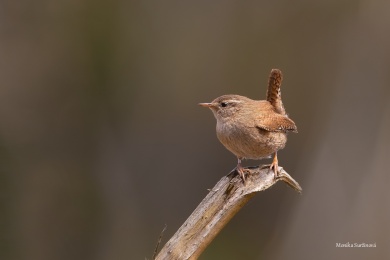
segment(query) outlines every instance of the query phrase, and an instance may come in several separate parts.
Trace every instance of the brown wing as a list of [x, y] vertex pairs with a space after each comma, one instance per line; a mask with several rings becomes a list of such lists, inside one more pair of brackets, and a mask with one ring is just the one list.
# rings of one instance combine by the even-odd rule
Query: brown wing
[[289, 131], [297, 133], [297, 128], [295, 124], [291, 119], [286, 116], [278, 114], [275, 111], [273, 115], [263, 116], [259, 116], [256, 121], [255, 123], [256, 127], [267, 131], [274, 132], [289, 132]]
[[286, 114], [282, 101], [281, 96], [281, 92], [282, 74], [280, 70], [278, 69], [272, 69], [269, 78], [267, 93], [267, 101], [269, 101], [274, 108], [277, 113], [284, 115]]

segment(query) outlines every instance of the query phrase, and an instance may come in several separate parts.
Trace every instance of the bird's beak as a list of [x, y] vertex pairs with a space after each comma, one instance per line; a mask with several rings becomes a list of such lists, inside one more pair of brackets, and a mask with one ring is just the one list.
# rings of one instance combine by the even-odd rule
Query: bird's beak
[[213, 105], [213, 103], [199, 103], [198, 105], [205, 107], [211, 108]]

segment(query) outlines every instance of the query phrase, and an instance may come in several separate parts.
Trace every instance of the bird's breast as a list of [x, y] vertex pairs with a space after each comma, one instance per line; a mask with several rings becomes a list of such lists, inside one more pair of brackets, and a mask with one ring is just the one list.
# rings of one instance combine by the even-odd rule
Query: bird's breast
[[271, 132], [254, 127], [240, 124], [236, 122], [235, 123], [223, 122], [224, 123], [217, 122], [216, 130], [218, 139], [226, 148], [238, 157], [250, 159], [259, 159], [268, 157], [273, 153], [285, 147], [287, 139], [286, 133], [280, 132]]

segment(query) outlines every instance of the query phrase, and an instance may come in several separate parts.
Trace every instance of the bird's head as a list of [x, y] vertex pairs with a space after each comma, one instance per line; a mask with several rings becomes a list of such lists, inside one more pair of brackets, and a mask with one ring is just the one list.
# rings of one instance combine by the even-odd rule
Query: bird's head
[[234, 95], [224, 95], [215, 99], [210, 103], [199, 103], [200, 106], [207, 107], [211, 109], [217, 121], [223, 120], [222, 121], [228, 120], [235, 117], [240, 114], [243, 110], [249, 103], [254, 101], [244, 96]]

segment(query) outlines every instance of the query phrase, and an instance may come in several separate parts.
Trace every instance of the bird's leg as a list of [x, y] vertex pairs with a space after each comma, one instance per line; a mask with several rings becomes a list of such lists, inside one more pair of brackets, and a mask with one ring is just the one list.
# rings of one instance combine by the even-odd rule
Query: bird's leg
[[238, 158], [238, 163], [235, 169], [242, 179], [245, 185], [245, 176], [244, 169], [241, 164], [241, 160], [242, 159]]
[[272, 164], [270, 165], [270, 169], [272, 169], [273, 167], [274, 171], [274, 175], [276, 179], [278, 176], [278, 165], [277, 152], [275, 152]]

